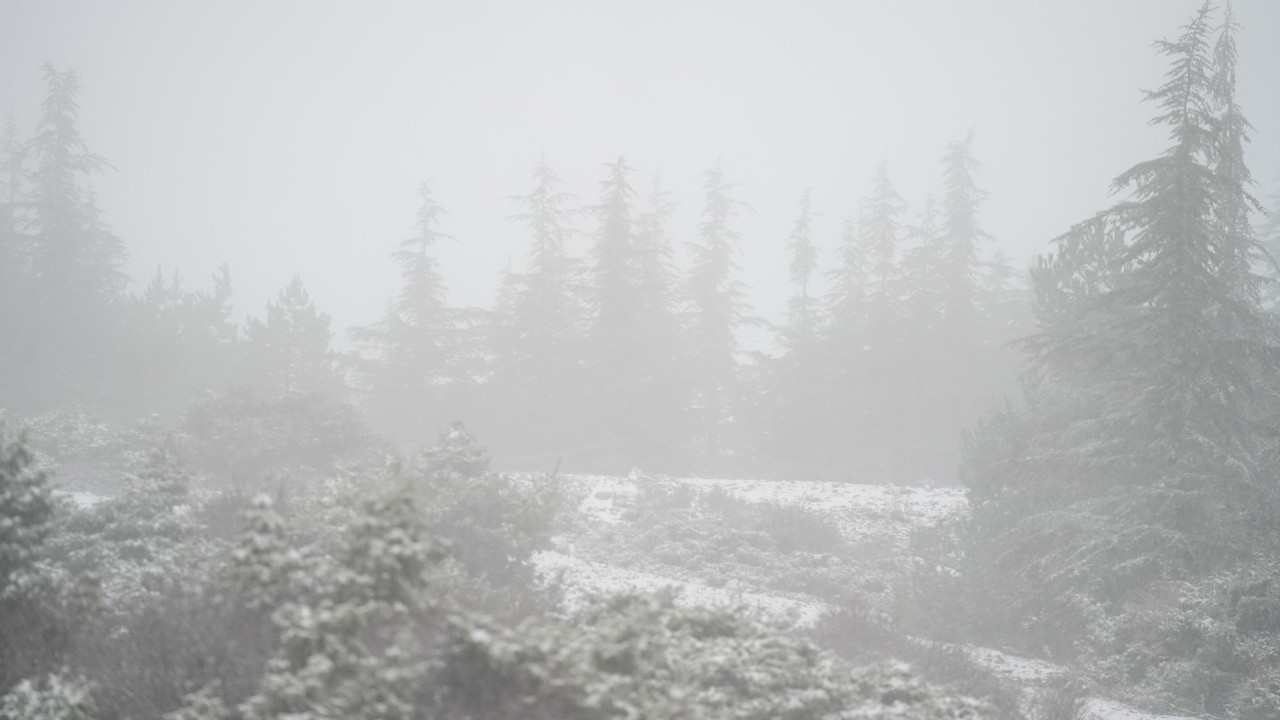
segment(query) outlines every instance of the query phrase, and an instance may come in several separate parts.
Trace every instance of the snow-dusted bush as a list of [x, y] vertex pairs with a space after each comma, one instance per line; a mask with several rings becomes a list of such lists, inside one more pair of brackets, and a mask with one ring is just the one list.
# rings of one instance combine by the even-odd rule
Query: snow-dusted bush
[[750, 720], [843, 718], [932, 720], [991, 718], [987, 704], [926, 685], [903, 664], [855, 669], [784, 628], [754, 618], [740, 608], [688, 608], [677, 606], [669, 594], [602, 597], [568, 620], [531, 620], [512, 632], [469, 619], [454, 622], [445, 675], [453, 712], [474, 717], [499, 717], [599, 719], [647, 717]]
[[82, 679], [55, 673], [36, 681], [24, 680], [0, 699], [0, 718], [7, 720], [93, 720], [96, 716], [92, 695], [93, 685]]

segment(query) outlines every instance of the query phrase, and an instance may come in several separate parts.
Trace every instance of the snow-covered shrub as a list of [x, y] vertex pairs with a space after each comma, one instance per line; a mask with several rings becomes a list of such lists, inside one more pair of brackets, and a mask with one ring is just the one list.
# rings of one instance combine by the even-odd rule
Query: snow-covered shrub
[[846, 602], [841, 608], [823, 615], [810, 633], [815, 642], [854, 663], [867, 664], [905, 661], [931, 682], [944, 684], [961, 694], [982, 699], [990, 705], [990, 717], [1011, 720], [1021, 720], [1018, 690], [981, 665], [962, 647], [923, 641], [904, 633], [887, 618], [855, 602]]
[[223, 483], [261, 491], [268, 476], [313, 479], [329, 473], [339, 458], [359, 450], [368, 444], [368, 431], [353, 406], [315, 394], [294, 394], [271, 399], [260, 398], [246, 391], [234, 391], [221, 395], [207, 395], [190, 406], [184, 414], [181, 426], [189, 440], [187, 448], [196, 467], [211, 473]]
[[0, 699], [0, 717], [4, 720], [93, 720], [96, 716], [95, 707], [92, 696], [93, 685], [79, 678], [65, 676], [61, 673], [55, 673], [36, 681], [24, 680]]
[[11, 431], [7, 425], [0, 424], [0, 600], [24, 593], [24, 589], [33, 582], [30, 576], [43, 544], [51, 528], [52, 504], [45, 474], [31, 468], [34, 458], [22, 438]]
[[413, 718], [431, 666], [426, 654], [434, 631], [428, 606], [426, 571], [444, 557], [434, 540], [426, 536], [419, 510], [408, 495], [396, 494], [367, 501], [354, 524], [347, 529], [341, 550], [327, 563], [311, 563], [311, 584], [273, 613], [278, 643], [255, 693], [240, 706], [245, 719], [274, 718], [295, 712], [321, 717], [385, 719]]
[[221, 683], [214, 681], [207, 684], [196, 691], [185, 695], [182, 707], [165, 715], [163, 720], [230, 720], [232, 716], [222, 699], [220, 692]]
[[558, 478], [546, 475], [518, 476], [498, 474], [490, 470], [487, 452], [459, 422], [442, 433], [437, 445], [425, 449], [390, 479], [391, 485], [407, 486], [417, 499], [426, 524], [432, 533], [449, 541], [455, 556], [466, 570], [496, 587], [514, 588], [533, 585], [532, 553], [546, 545], [556, 516], [564, 502]]
[[455, 620], [444, 673], [453, 714], [480, 717], [616, 719], [643, 717], [752, 720], [841, 718], [972, 719], [992, 717], [986, 704], [926, 685], [902, 664], [857, 670], [780, 626], [771, 625], [738, 608], [687, 608], [676, 606], [670, 593], [599, 598], [576, 616], [563, 620], [544, 619], [527, 622], [513, 633], [475, 620]]

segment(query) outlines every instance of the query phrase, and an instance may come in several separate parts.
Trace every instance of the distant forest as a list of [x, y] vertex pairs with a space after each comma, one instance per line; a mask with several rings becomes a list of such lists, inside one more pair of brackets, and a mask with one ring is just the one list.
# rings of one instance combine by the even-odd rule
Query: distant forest
[[[847, 213], [835, 258], [820, 257], [809, 190], [798, 190], [794, 230], [776, 240], [790, 249], [790, 311], [780, 328], [755, 318], [737, 276], [738, 236], [747, 221], [734, 184], [717, 165], [703, 173], [704, 203], [698, 228], [678, 228], [688, 247], [673, 248], [673, 202], [660, 177], [638, 178], [624, 156], [602, 166], [597, 198], [570, 197], [546, 157], [533, 164], [526, 193], [512, 198], [511, 221], [528, 229], [528, 251], [519, 266], [507, 268], [492, 309], [449, 307], [434, 245], [451, 230], [428, 182], [421, 184], [418, 217], [405, 219], [407, 239], [385, 241], [402, 279], [382, 318], [370, 326], [345, 329], [355, 352], [335, 353], [333, 324], [296, 277], [258, 317], [232, 318], [232, 268], [220, 267], [207, 289], [190, 289], [176, 269], [137, 283], [124, 275], [128, 245], [103, 222], [90, 182], [111, 164], [91, 151], [79, 125], [77, 74], [45, 65], [46, 96], [33, 134], [24, 139], [11, 116], [5, 127], [0, 193], [0, 407], [22, 417], [69, 405], [116, 423], [156, 415], [168, 422], [193, 422], [211, 402], [234, 412], [288, 416], [287, 407], [325, 408], [324, 417], [357, 419], [400, 443], [422, 443], [455, 420], [464, 422], [486, 440], [503, 467], [671, 471], [782, 476], [799, 472], [871, 481], [954, 478], [958, 434], [1002, 394], [1015, 390], [1018, 356], [1007, 344], [1031, 330], [1026, 284], [982, 227], [983, 193], [972, 135], [941, 149], [937, 197], [911, 209], [894, 188], [887, 162], [869, 171], [868, 193]], [[746, 326], [771, 332], [779, 353], [745, 352], [738, 343]], [[574, 232], [590, 237], [590, 255], [576, 258], [566, 250]], [[692, 260], [677, 268], [677, 249]]]

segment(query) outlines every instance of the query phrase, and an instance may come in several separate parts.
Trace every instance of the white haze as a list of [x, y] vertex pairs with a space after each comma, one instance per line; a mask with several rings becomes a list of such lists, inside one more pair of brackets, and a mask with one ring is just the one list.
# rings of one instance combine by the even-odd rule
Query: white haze
[[[81, 71], [81, 126], [91, 148], [117, 166], [95, 182], [104, 217], [130, 248], [133, 278], [141, 283], [159, 265], [200, 288], [224, 259], [233, 269], [237, 315], [254, 314], [297, 272], [340, 330], [376, 319], [397, 282], [388, 251], [412, 230], [418, 182], [430, 176], [449, 215], [441, 228], [458, 239], [439, 251], [455, 304], [489, 305], [501, 267], [525, 253], [525, 231], [504, 218], [512, 211], [506, 196], [526, 191], [528, 168], [542, 150], [582, 203], [594, 202], [602, 164], [624, 153], [638, 169], [637, 187], [659, 167], [683, 206], [671, 229], [679, 242], [696, 231], [701, 173], [719, 158], [753, 211], [741, 217], [743, 277], [761, 314], [777, 319], [785, 303], [785, 241], [803, 187], [814, 186], [819, 236], [831, 249], [842, 217], [855, 210], [881, 157], [913, 209], [937, 186], [943, 146], [973, 128], [989, 201], [983, 213], [988, 231], [1021, 263], [1066, 226], [1104, 206], [1113, 175], [1164, 147], [1163, 130], [1145, 127], [1155, 109], [1139, 103], [1141, 88], [1154, 86], [1165, 65], [1140, 39], [1179, 27], [1198, 3], [1149, 0], [926, 2], [401, 2], [7, 2], [0, 3], [0, 95], [28, 134], [44, 90], [38, 68], [44, 62]], [[1239, 99], [1260, 132], [1249, 159], [1264, 193], [1274, 191], [1280, 162], [1280, 117], [1280, 1], [1236, 0], [1242, 26]]]

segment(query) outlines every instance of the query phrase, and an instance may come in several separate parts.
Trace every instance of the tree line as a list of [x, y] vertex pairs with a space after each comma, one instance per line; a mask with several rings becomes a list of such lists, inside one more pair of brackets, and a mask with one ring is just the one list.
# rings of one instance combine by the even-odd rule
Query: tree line
[[[881, 163], [866, 194], [844, 221], [834, 258], [824, 264], [810, 191], [802, 192], [788, 246], [791, 296], [786, 320], [777, 327], [754, 316], [738, 273], [745, 203], [719, 163], [704, 173], [701, 221], [695, 229], [672, 226], [676, 201], [659, 174], [642, 180], [624, 156], [604, 165], [594, 198], [575, 199], [544, 157], [534, 163], [526, 193], [513, 197], [511, 221], [526, 227], [529, 247], [523, 261], [505, 269], [492, 309], [451, 307], [435, 247], [449, 229], [432, 183], [422, 183], [414, 231], [390, 255], [401, 271], [400, 284], [380, 320], [347, 330], [354, 352], [335, 353], [332, 324], [296, 276], [260, 317], [233, 320], [231, 270], [221, 266], [208, 289], [189, 289], [180, 274], [158, 272], [138, 291], [125, 275], [126, 244], [103, 223], [90, 180], [111, 166], [89, 150], [79, 128], [77, 73], [44, 66], [47, 94], [31, 139], [19, 141], [12, 116], [6, 127], [0, 230], [0, 333], [9, 340], [0, 351], [0, 405], [22, 414], [74, 403], [116, 418], [179, 414], [204, 393], [248, 392], [265, 399], [308, 393], [355, 404], [378, 430], [402, 442], [420, 442], [456, 419], [472, 424], [508, 464], [623, 470], [636, 464], [655, 471], [855, 474], [865, 477], [949, 477], [956, 458], [955, 437], [1012, 378], [1015, 357], [1003, 347], [1021, 331], [1028, 313], [1016, 273], [982, 228], [978, 167], [971, 136], [949, 145], [942, 160], [940, 196], [911, 212]], [[764, 327], [776, 341], [778, 352], [747, 351], [739, 338], [751, 326]], [[591, 240], [585, 257], [569, 250], [578, 232]]]

